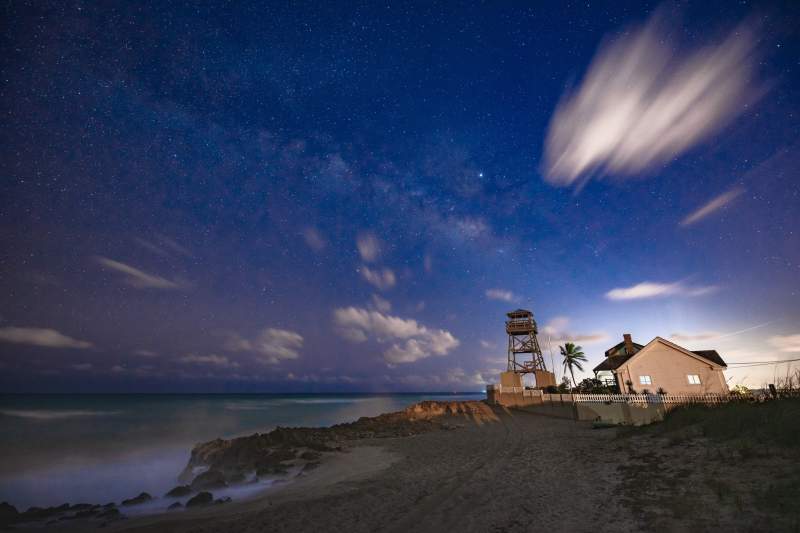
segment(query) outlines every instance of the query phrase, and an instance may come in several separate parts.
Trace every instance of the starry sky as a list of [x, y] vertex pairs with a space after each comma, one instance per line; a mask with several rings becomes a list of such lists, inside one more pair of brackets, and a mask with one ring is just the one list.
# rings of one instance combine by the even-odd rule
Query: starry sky
[[[521, 2], [421, 3], [339, 2], [18, 2], [3, 4], [0, 181], [0, 391], [91, 392], [481, 391], [505, 366], [504, 312], [520, 307], [534, 310], [548, 366], [566, 339], [583, 346], [591, 369], [626, 332], [642, 345], [658, 335], [691, 349], [717, 349], [729, 364], [800, 359], [800, 8], [790, 3]], [[762, 385], [793, 368], [791, 362], [729, 369], [729, 384]]]

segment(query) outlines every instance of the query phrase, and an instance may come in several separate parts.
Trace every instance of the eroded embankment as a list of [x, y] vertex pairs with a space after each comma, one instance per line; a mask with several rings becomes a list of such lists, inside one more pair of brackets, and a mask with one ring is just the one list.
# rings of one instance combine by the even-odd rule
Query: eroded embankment
[[214, 488], [205, 481], [217, 483], [235, 483], [261, 476], [285, 475], [291, 467], [306, 469], [314, 468], [323, 453], [341, 451], [343, 442], [362, 439], [402, 437], [455, 427], [440, 418], [446, 415], [463, 415], [480, 420], [494, 417], [491, 408], [483, 402], [477, 401], [452, 402], [424, 401], [413, 405], [402, 411], [361, 418], [355, 422], [335, 425], [327, 428], [289, 428], [279, 427], [269, 432], [231, 439], [218, 439], [197, 445], [192, 451], [189, 462], [181, 477], [181, 482], [190, 483], [193, 488]]

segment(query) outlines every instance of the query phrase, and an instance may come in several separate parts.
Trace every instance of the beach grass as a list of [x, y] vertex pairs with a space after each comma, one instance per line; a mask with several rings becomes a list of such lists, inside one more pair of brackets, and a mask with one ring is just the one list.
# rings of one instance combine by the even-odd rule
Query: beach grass
[[[672, 410], [663, 421], [644, 426], [619, 428], [619, 440], [628, 451], [628, 460], [617, 469], [623, 477], [622, 492], [626, 505], [651, 526], [694, 529], [714, 528], [725, 522], [734, 528], [800, 531], [800, 476], [800, 398], [787, 398], [760, 403], [734, 402], [716, 406], [688, 405]], [[742, 513], [746, 508], [748, 512], [746, 519]]]

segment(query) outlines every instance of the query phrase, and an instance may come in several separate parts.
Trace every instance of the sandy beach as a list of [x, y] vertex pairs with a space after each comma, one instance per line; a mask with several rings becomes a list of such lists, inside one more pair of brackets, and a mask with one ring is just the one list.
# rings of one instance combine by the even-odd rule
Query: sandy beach
[[[481, 414], [446, 415], [438, 419], [451, 429], [432, 431], [407, 437], [362, 439], [348, 442], [344, 452], [324, 453], [321, 465], [251, 501], [128, 520], [108, 526], [107, 530], [137, 532], [331, 531], [335, 530], [358, 531], [590, 531], [610, 516], [616, 516], [616, 531], [637, 530], [616, 508], [612, 497], [619, 482], [613, 457], [616, 447], [613, 431], [593, 430], [589, 424], [481, 405]], [[597, 480], [603, 480], [599, 490]]]
[[[351, 531], [355, 532], [456, 531], [476, 532], [571, 531], [761, 531], [765, 526], [775, 531], [797, 531], [798, 519], [792, 496], [798, 469], [795, 449], [769, 445], [758, 447], [706, 437], [699, 425], [593, 429], [592, 424], [468, 400], [464, 402], [424, 402], [400, 411], [325, 428], [284, 428], [270, 433], [198, 444], [189, 465], [208, 462], [221, 472], [280, 451], [294, 450], [293, 467], [282, 481], [255, 498], [143, 516], [106, 521], [96, 514], [80, 519], [57, 518], [45, 524], [26, 524], [34, 529], [68, 533], [96, 530], [145, 533], [170, 532], [195, 533]], [[329, 448], [309, 456], [308, 448]], [[785, 473], [785, 480], [772, 477], [778, 471]], [[255, 446], [271, 441], [271, 449]]]

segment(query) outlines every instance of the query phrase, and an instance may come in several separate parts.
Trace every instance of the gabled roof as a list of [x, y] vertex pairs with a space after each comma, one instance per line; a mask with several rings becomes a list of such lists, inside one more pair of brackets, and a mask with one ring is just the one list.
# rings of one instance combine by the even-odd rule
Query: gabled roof
[[[623, 341], [605, 351], [605, 355], [608, 357], [612, 352], [615, 352], [625, 345], [625, 341]], [[632, 343], [636, 350], [636, 351], [640, 350], [645, 347], [644, 346], [640, 344], [634, 342]], [[627, 354], [630, 355], [634, 355], [632, 354]]]
[[615, 370], [616, 369], [632, 357], [634, 355], [619, 355], [617, 356], [612, 356], [608, 357], [593, 369], [594, 372]]
[[[650, 346], [654, 341], [660, 341], [688, 355], [693, 355], [719, 366], [727, 368], [726, 364], [716, 350], [710, 350], [690, 351], [660, 337], [656, 337], [646, 346]], [[609, 356], [592, 370], [595, 372], [615, 370], [624, 364], [645, 347], [635, 343], [634, 344], [638, 351], [634, 354]], [[607, 350], [606, 353], [610, 353], [618, 349], [623, 342]]]
[[714, 363], [727, 368], [727, 365], [721, 357], [716, 350], [700, 350], [698, 351], [692, 351], [693, 353], [702, 357]]

